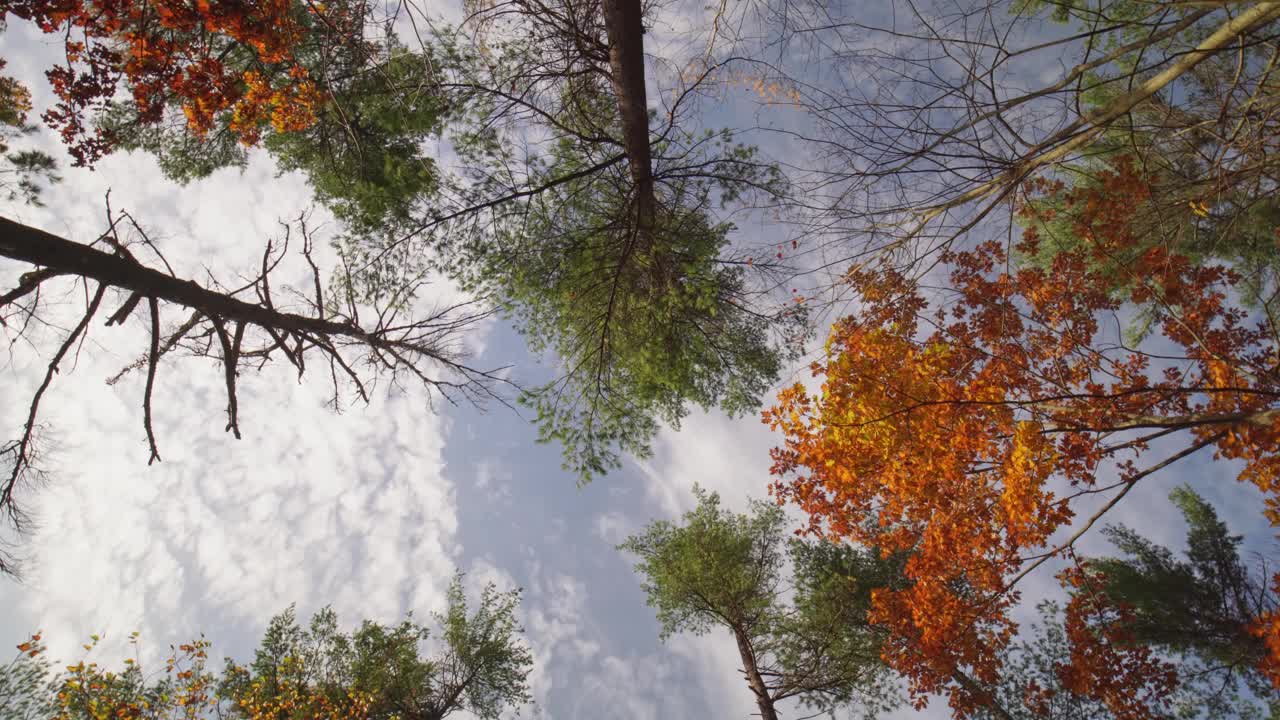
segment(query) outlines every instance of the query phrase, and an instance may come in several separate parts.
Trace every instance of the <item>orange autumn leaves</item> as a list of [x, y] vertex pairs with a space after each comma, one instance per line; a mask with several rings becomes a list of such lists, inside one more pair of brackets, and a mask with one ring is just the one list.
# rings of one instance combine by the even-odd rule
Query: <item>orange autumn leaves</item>
[[1160, 659], [1152, 649], [1137, 643], [1132, 628], [1136, 619], [1132, 609], [1111, 602], [1099, 591], [1102, 577], [1079, 566], [1067, 569], [1060, 578], [1073, 592], [1065, 620], [1065, 631], [1070, 647], [1070, 663], [1058, 667], [1058, 673], [1065, 687], [1076, 693], [1102, 701], [1117, 719], [1132, 718], [1163, 717], [1154, 713], [1167, 709], [1167, 699], [1177, 684], [1177, 674], [1172, 665]]
[[[909, 679], [916, 698], [945, 691], [962, 717], [988, 700], [979, 686], [996, 682], [1001, 654], [1017, 630], [1008, 613], [1017, 600], [1016, 581], [1044, 556], [1066, 556], [1080, 500], [1091, 495], [1118, 500], [1131, 485], [1202, 448], [1243, 463], [1239, 477], [1267, 493], [1269, 519], [1280, 519], [1277, 488], [1280, 424], [1273, 406], [1280, 394], [1275, 335], [1232, 302], [1235, 275], [1220, 267], [1200, 267], [1159, 243], [1142, 243], [1153, 215], [1166, 211], [1129, 161], [1119, 161], [1094, 184], [1069, 191], [1044, 181], [1030, 184], [1034, 198], [1061, 200], [1079, 243], [1055, 254], [1046, 268], [1014, 261], [1037, 255], [1044, 223], [1033, 222], [1014, 248], [996, 241], [942, 255], [951, 279], [945, 294], [926, 296], [918, 284], [887, 268], [853, 268], [847, 279], [864, 301], [859, 312], [835, 324], [824, 360], [812, 365], [823, 386], [813, 395], [799, 384], [784, 391], [764, 419], [785, 435], [785, 445], [774, 451], [775, 494], [808, 512], [813, 531], [893, 551], [911, 551], [906, 588], [875, 593], [871, 620], [890, 630], [882, 658]], [[1147, 707], [1132, 698], [1159, 697], [1170, 676], [1166, 665], [1127, 646], [1119, 634], [1125, 608], [1107, 608], [1081, 600], [1067, 607], [1074, 662], [1061, 670], [1065, 686], [1105, 701], [1118, 718], [1142, 718]], [[1122, 306], [1129, 301], [1152, 309], [1151, 353], [1128, 347], [1113, 329]], [[1102, 276], [1103, 259], [1131, 255], [1122, 278]], [[1026, 202], [1021, 210], [1031, 220], [1046, 220], [1051, 203]], [[1277, 621], [1257, 628], [1278, 651]]]
[[45, 651], [45, 647], [41, 642], [43, 636], [39, 633], [34, 634], [26, 641], [15, 646], [19, 652], [31, 658], [36, 657]]
[[225, 694], [224, 703], [235, 710], [228, 715], [246, 720], [364, 720], [369, 717], [374, 698], [367, 692], [350, 689], [333, 688], [329, 693], [298, 680], [307, 674], [303, 660], [290, 656], [283, 659], [277, 679], [272, 683], [260, 678], [252, 679], [244, 668], [234, 667], [228, 669], [225, 687], [231, 690]]
[[[88, 662], [84, 659], [65, 667], [56, 684], [53, 720], [153, 720], [179, 718], [192, 720], [205, 717], [203, 710], [212, 702], [213, 676], [204, 671], [209, 642], [202, 640], [174, 648], [166, 663], [165, 680], [149, 688], [135, 659], [125, 659], [125, 670], [118, 672], [105, 669], [96, 662]], [[96, 634], [83, 646], [87, 653], [97, 647], [100, 638]], [[130, 639], [131, 645], [137, 645], [137, 632]]]
[[276, 88], [264, 75], [255, 71], [246, 71], [243, 76], [246, 89], [242, 99], [235, 104], [230, 126], [244, 144], [253, 145], [259, 141], [261, 128], [268, 121], [276, 132], [293, 132], [304, 130], [316, 122], [315, 108], [324, 98], [311, 82], [306, 79], [306, 72], [295, 66], [288, 74], [297, 81]]
[[[180, 107], [190, 132], [199, 137], [211, 131], [221, 113], [230, 113], [233, 132], [248, 146], [259, 142], [261, 126], [269, 122], [279, 131], [297, 131], [311, 126], [323, 95], [294, 54], [311, 16], [325, 12], [322, 6], [305, 7], [289, 0], [55, 0], [0, 0], [0, 10], [37, 23], [43, 31], [65, 37], [66, 64], [53, 67], [47, 74], [59, 101], [43, 118], [60, 133], [78, 165], [91, 164], [113, 148], [110, 132], [90, 127], [86, 114], [113, 100], [121, 79], [130, 93], [140, 124], [160, 124], [169, 105]], [[243, 70], [246, 60], [253, 69]]]

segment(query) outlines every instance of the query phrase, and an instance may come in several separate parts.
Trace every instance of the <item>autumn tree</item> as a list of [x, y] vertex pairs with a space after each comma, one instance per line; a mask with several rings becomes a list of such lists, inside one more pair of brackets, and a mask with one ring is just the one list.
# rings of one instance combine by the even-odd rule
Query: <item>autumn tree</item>
[[741, 671], [763, 719], [777, 719], [781, 702], [791, 700], [823, 712], [851, 704], [869, 716], [892, 705], [894, 695], [878, 656], [882, 632], [867, 622], [871, 588], [892, 586], [901, 563], [846, 546], [788, 539], [783, 511], [773, 504], [753, 500], [748, 514], [738, 514], [722, 508], [717, 494], [695, 488], [698, 505], [684, 515], [680, 524], [657, 520], [618, 547], [638, 557], [637, 571], [642, 577], [649, 604], [656, 609], [663, 639], [684, 632], [701, 635], [719, 627], [733, 634], [742, 664]]
[[[1070, 643], [1063, 625], [1062, 608], [1050, 601], [1038, 605], [1038, 620], [1023, 628], [1024, 637], [1011, 645], [1003, 662], [1004, 669], [998, 684], [993, 690], [991, 705], [975, 710], [975, 717], [985, 720], [1111, 720], [1117, 716], [1103, 701], [1076, 692], [1064, 683], [1060, 671], [1071, 664]], [[1191, 658], [1181, 658], [1174, 665], [1178, 675], [1178, 687], [1158, 697], [1140, 699], [1151, 703], [1149, 708], [1158, 717], [1189, 719], [1233, 717], [1252, 720], [1270, 717], [1266, 709], [1247, 693], [1241, 693], [1239, 688], [1223, 683], [1218, 674]]]
[[[1238, 463], [1238, 477], [1264, 492], [1268, 519], [1280, 517], [1276, 486], [1278, 434], [1274, 361], [1277, 343], [1273, 326], [1241, 310], [1234, 288], [1240, 276], [1218, 265], [1201, 266], [1155, 242], [1125, 269], [1132, 284], [1123, 301], [1153, 306], [1153, 330], [1140, 346], [1129, 346], [1114, 334], [1123, 305], [1096, 259], [1126, 252], [1152, 227], [1132, 220], [1158, 199], [1132, 161], [1119, 158], [1097, 185], [1071, 189], [1047, 182], [1033, 183], [1028, 192], [1054, 196], [1078, 211], [1073, 233], [1089, 241], [1055, 256], [1050, 269], [1011, 266], [1012, 253], [1035, 254], [1043, 238], [1033, 225], [1013, 247], [994, 240], [942, 254], [951, 282], [936, 290], [883, 266], [853, 267], [846, 276], [863, 307], [834, 326], [824, 360], [812, 365], [822, 389], [788, 388], [766, 418], [787, 440], [775, 453], [776, 494], [809, 512], [814, 533], [910, 554], [904, 588], [873, 591], [870, 621], [889, 627], [883, 659], [909, 679], [917, 696], [945, 691], [962, 717], [988, 702], [1002, 654], [1017, 630], [1009, 615], [1022, 580], [1051, 559], [1069, 558], [1074, 542], [1143, 480], [1203, 450]], [[1079, 685], [1115, 702], [1117, 717], [1143, 717], [1141, 710], [1122, 707], [1128, 698], [1159, 690], [1167, 677], [1159, 659], [1122, 632], [1133, 609], [1091, 594], [1067, 615]], [[1264, 615], [1255, 628], [1273, 649], [1273, 615]], [[1087, 519], [1076, 515], [1084, 497], [1093, 497], [1099, 506]], [[1112, 633], [1085, 632], [1092, 618], [1104, 618]], [[1090, 581], [1086, 573], [1066, 578], [1077, 590]]]
[[229, 661], [221, 678], [217, 695], [240, 717], [316, 717], [307, 707], [341, 708], [368, 719], [439, 720], [462, 710], [487, 720], [493, 720], [530, 702], [527, 679], [532, 666], [532, 655], [519, 636], [521, 632], [516, 617], [520, 591], [500, 592], [490, 584], [481, 594], [478, 607], [470, 611], [459, 576], [449, 585], [447, 611], [434, 616], [439, 653], [430, 655], [423, 653], [433, 632], [409, 619], [390, 627], [367, 620], [351, 635], [339, 631], [335, 614], [326, 608], [315, 615], [306, 629], [299, 626], [291, 609], [273, 619], [251, 664], [243, 667]]
[[[822, 238], [816, 272], [831, 269], [833, 295], [870, 304], [838, 325], [818, 370], [828, 381], [820, 393], [791, 390], [771, 420], [802, 441], [780, 452], [777, 469], [805, 476], [781, 489], [818, 514], [826, 533], [924, 549], [907, 571], [919, 580], [909, 591], [876, 596], [884, 616], [900, 619], [897, 665], [934, 691], [948, 686], [961, 713], [989, 698], [987, 684], [1012, 629], [1002, 608], [1025, 572], [1064, 553], [1093, 520], [1075, 521], [1073, 508], [1086, 494], [1108, 494], [1102, 513], [1133, 483], [1201, 449], [1249, 462], [1242, 477], [1270, 492], [1272, 332], [1256, 321], [1273, 313], [1274, 168], [1269, 165], [1277, 8], [1274, 4], [1150, 4], [1119, 1], [1099, 3], [982, 2], [914, 5], [912, 15], [877, 18], [850, 4], [753, 3], [752, 8], [788, 23], [767, 41], [779, 46], [808, 37], [837, 72], [833, 84], [787, 72], [782, 60], [747, 61], [796, 89], [795, 102], [816, 113], [817, 129], [804, 134], [830, 163], [806, 209]], [[1140, 668], [1157, 669], [1135, 649], [1125, 679], [1102, 691], [1119, 703], [1138, 694]], [[1089, 278], [1079, 298], [1064, 300], [1050, 279]], [[1089, 613], [1116, 620], [1125, 609], [1098, 604]], [[1098, 646], [1093, 671], [1118, 656]], [[1120, 653], [1131, 649], [1119, 631], [1108, 638]], [[1067, 62], [1048, 83], [1042, 58], [1055, 66]], [[944, 546], [964, 556], [943, 568]], [[1094, 640], [1078, 615], [1076, 640]], [[1103, 199], [1136, 190], [1133, 203]], [[884, 521], [874, 532], [860, 524], [869, 516]], [[966, 644], [940, 627], [965, 628]], [[1047, 543], [1055, 529], [1064, 532], [1066, 543]]]
[[1089, 602], [1084, 593], [1100, 593], [1110, 604], [1129, 608], [1128, 630], [1133, 642], [1184, 659], [1196, 668], [1183, 676], [1206, 676], [1225, 693], [1238, 693], [1245, 687], [1253, 696], [1274, 701], [1275, 690], [1262, 670], [1269, 667], [1267, 638], [1258, 632], [1261, 621], [1276, 612], [1277, 601], [1263, 564], [1251, 570], [1241, 556], [1242, 536], [1232, 535], [1210, 504], [1187, 487], [1179, 487], [1169, 495], [1188, 526], [1185, 560], [1124, 526], [1108, 526], [1103, 532], [1123, 557], [1087, 558], [1081, 562], [1088, 581], [1079, 584], [1071, 603]]
[[268, 123], [281, 130], [303, 129], [315, 122], [313, 107], [321, 97], [306, 69], [293, 57], [293, 46], [312, 22], [324, 22], [308, 14], [323, 15], [324, 5], [306, 6], [283, 2], [250, 2], [213, 5], [163, 1], [53, 2], [46, 0], [6, 0], [0, 10], [65, 38], [66, 64], [54, 66], [46, 73], [59, 102], [43, 114], [45, 121], [60, 132], [77, 165], [91, 164], [114, 148], [116, 138], [109, 128], [94, 125], [92, 113], [106, 109], [120, 88], [130, 93], [138, 124], [153, 125], [164, 122], [170, 105], [176, 105], [193, 133], [201, 136], [213, 130], [218, 119], [234, 119], [233, 130], [244, 143], [256, 143], [261, 128]]
[[[1136, 220], [1156, 227], [1139, 235], [1145, 242], [1158, 242], [1195, 263], [1213, 262], [1227, 265], [1241, 276], [1236, 289], [1249, 304], [1269, 303], [1278, 276], [1274, 250], [1276, 215], [1272, 154], [1275, 92], [1266, 79], [1274, 63], [1274, 30], [1265, 25], [1225, 51], [1212, 53], [1178, 77], [1165, 91], [1152, 96], [1109, 124], [1089, 145], [1080, 158], [1061, 163], [1057, 170], [1078, 186], [1095, 182], [1111, 157], [1121, 153], [1135, 158], [1159, 199], [1145, 216]], [[1153, 74], [1137, 52], [1117, 55], [1111, 66], [1092, 70], [1080, 98], [1088, 107], [1102, 107], [1128, 92], [1125, 75], [1147, 78]], [[1082, 242], [1071, 233], [1072, 211], [1057, 204], [1032, 222], [1054, 223], [1053, 231], [1042, 233], [1046, 240], [1034, 261], [1044, 265], [1062, 245]], [[1138, 3], [1114, 2], [1107, 9], [1107, 17], [1121, 19], [1129, 26], [1101, 47], [1141, 45], [1147, 31], [1130, 22], [1143, 16], [1144, 8]], [[1204, 40], [1208, 32], [1195, 11], [1169, 30], [1165, 45], [1186, 49]], [[1068, 4], [1053, 7], [1032, 3], [1064, 25], [1088, 26], [1101, 20], [1097, 9]], [[1121, 256], [1102, 260], [1104, 273], [1117, 282], [1125, 280], [1122, 268], [1147, 247], [1137, 244]]]
[[[803, 185], [790, 199], [805, 249], [798, 261], [806, 284], [827, 291], [810, 303], [814, 308], [841, 307], [849, 294], [840, 276], [848, 264], [874, 255], [892, 259], [897, 270], [912, 276], [929, 272], [944, 248], [978, 235], [1016, 231], [1008, 206], [1025, 180], [1048, 173], [1074, 184], [1091, 168], [1087, 158], [1127, 153], [1148, 171], [1149, 180], [1182, 206], [1164, 222], [1183, 225], [1182, 237], [1166, 234], [1181, 254], [1241, 262], [1253, 271], [1271, 272], [1265, 251], [1269, 198], [1273, 196], [1274, 51], [1280, 11], [1270, 3], [1156, 3], [1116, 0], [1089, 3], [994, 0], [914, 3], [906, 13], [852, 2], [758, 0], [721, 7], [707, 59], [732, 63], [719, 77], [727, 88], [750, 78], [752, 87], [782, 88], [762, 95], [760, 114], [771, 114], [758, 130], [809, 154], [789, 159]], [[805, 122], [788, 122], [791, 109], [805, 113]], [[1256, 223], [1264, 232], [1242, 233], [1246, 223]], [[1221, 223], [1215, 231], [1194, 209]]]
[[[290, 55], [316, 89], [308, 124], [283, 122], [266, 113], [275, 105], [264, 105], [255, 121], [247, 111], [218, 114], [210, 131], [197, 133], [187, 122], [149, 123], [131, 103], [111, 103], [99, 118], [98, 127], [113, 138], [116, 148], [147, 151], [156, 157], [166, 175], [182, 183], [204, 177], [221, 168], [246, 166], [249, 150], [259, 145], [271, 153], [281, 171], [302, 171], [318, 198], [354, 234], [395, 234], [420, 213], [435, 192], [441, 176], [434, 159], [426, 150], [428, 141], [439, 136], [452, 99], [444, 97], [438, 83], [448, 58], [430, 47], [410, 48], [391, 30], [392, 18], [379, 18], [378, 9], [363, 2], [324, 3], [322, 12], [298, 2], [292, 12], [301, 19], [297, 34], [289, 46]], [[269, 93], [269, 82], [258, 64], [243, 58], [246, 99]], [[182, 99], [170, 98], [169, 105], [176, 106]]]
[[[422, 143], [438, 131], [445, 108], [435, 77], [436, 59], [428, 52], [413, 52], [398, 39], [379, 9], [359, 0], [332, 3], [253, 2], [211, 7], [162, 2], [118, 2], [99, 9], [98, 4], [13, 2], [10, 12], [66, 39], [68, 64], [48, 71], [61, 102], [43, 117], [62, 133], [77, 164], [90, 164], [112, 151], [143, 149], [155, 155], [166, 175], [183, 182], [202, 177], [222, 167], [244, 167], [250, 147], [266, 146], [283, 170], [301, 170], [321, 200], [356, 231], [369, 232], [407, 219], [412, 208], [431, 194], [439, 178], [433, 158], [423, 152]], [[132, 96], [126, 101], [115, 98], [118, 86]]]
[[[491, 584], [482, 591], [478, 606], [470, 610], [458, 576], [449, 587], [446, 612], [433, 615], [438, 639], [432, 644], [433, 632], [409, 618], [391, 627], [367, 620], [351, 634], [339, 630], [333, 610], [321, 609], [304, 629], [290, 608], [272, 619], [251, 663], [243, 665], [228, 657], [220, 673], [208, 667], [212, 643], [204, 639], [172, 647], [162, 671], [148, 671], [137, 658], [138, 633], [129, 638], [134, 653], [120, 670], [111, 670], [85, 658], [67, 666], [47, 691], [55, 713], [39, 716], [59, 720], [165, 719], [213, 717], [258, 720], [438, 720], [462, 711], [486, 720], [493, 720], [530, 702], [527, 681], [533, 658], [520, 638], [521, 631], [515, 619], [520, 592], [499, 592]], [[84, 645], [87, 654], [98, 646], [99, 636]]]
[[[1268, 578], [1247, 568], [1238, 548], [1242, 537], [1231, 535], [1210, 505], [1186, 486], [1176, 488], [1170, 496], [1188, 525], [1185, 560], [1123, 526], [1109, 526], [1103, 531], [1124, 558], [1098, 557], [1079, 558], [1080, 565], [1087, 568], [1094, 582], [1078, 587], [1071, 603], [1089, 602], [1088, 593], [1104, 595], [1112, 606], [1128, 606], [1127, 628], [1130, 642], [1159, 652], [1177, 676], [1177, 685], [1160, 694], [1133, 698], [1157, 718], [1271, 717], [1275, 710], [1275, 690], [1258, 669], [1267, 651], [1261, 639], [1249, 632], [1258, 618], [1274, 606], [1275, 598], [1266, 586]], [[1009, 647], [991, 707], [977, 709], [977, 717], [993, 720], [1077, 720], [1118, 717], [1106, 702], [1082, 692], [1074, 682], [1073, 641], [1064, 625], [1062, 606], [1048, 601], [1039, 604], [1039, 621], [1023, 629], [1023, 638]]]
[[148, 672], [138, 660], [139, 633], [130, 634], [129, 645], [133, 656], [125, 659], [123, 668], [112, 671], [89, 658], [103, 638], [95, 633], [83, 646], [84, 653], [78, 660], [65, 666], [55, 679], [53, 690], [54, 711], [50, 720], [109, 720], [113, 718], [133, 718], [144, 720], [193, 719], [209, 715], [217, 704], [213, 694], [215, 677], [207, 668], [211, 643], [203, 638], [176, 646], [171, 646], [162, 672]]

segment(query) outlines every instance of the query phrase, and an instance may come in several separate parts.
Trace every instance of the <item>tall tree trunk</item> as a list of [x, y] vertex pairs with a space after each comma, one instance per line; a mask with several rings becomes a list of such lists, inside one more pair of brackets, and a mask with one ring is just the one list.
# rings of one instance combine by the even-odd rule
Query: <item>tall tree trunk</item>
[[749, 639], [743, 629], [734, 626], [733, 630], [748, 683], [755, 696], [762, 720], [778, 720], [773, 700], [763, 679], [760, 674], [755, 654]]
[[635, 185], [638, 225], [645, 230], [651, 222], [656, 203], [652, 173], [644, 65], [641, 0], [602, 0], [605, 25], [609, 46], [611, 78], [622, 128], [624, 148], [629, 161], [631, 177]]

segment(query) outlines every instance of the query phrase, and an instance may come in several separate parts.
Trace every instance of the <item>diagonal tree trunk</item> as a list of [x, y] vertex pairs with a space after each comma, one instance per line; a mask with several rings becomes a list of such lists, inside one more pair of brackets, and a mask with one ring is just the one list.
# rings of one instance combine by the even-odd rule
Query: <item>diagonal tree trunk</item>
[[447, 365], [456, 364], [444, 348], [413, 346], [399, 342], [391, 336], [369, 331], [352, 323], [279, 311], [265, 304], [248, 302], [142, 265], [134, 261], [0, 217], [0, 256], [41, 267], [40, 277], [62, 275], [83, 277], [101, 284], [196, 310], [206, 317], [228, 322], [247, 323], [284, 334], [303, 333], [320, 337], [342, 338], [378, 349], [399, 349], [415, 352]]
[[[151, 409], [157, 365], [165, 355], [194, 330], [210, 341], [190, 351], [197, 356], [220, 358], [228, 397], [226, 430], [239, 437], [237, 379], [243, 366], [260, 365], [278, 353], [303, 373], [307, 356], [319, 356], [328, 369], [333, 385], [335, 408], [339, 401], [339, 377], [349, 379], [362, 400], [369, 401], [363, 372], [410, 375], [449, 399], [453, 394], [476, 402], [495, 395], [492, 385], [504, 381], [491, 371], [476, 370], [464, 364], [456, 348], [456, 334], [487, 313], [455, 314], [457, 306], [412, 319], [398, 319], [396, 313], [374, 312], [378, 320], [362, 326], [355, 303], [349, 301], [345, 308], [326, 302], [318, 269], [311, 259], [309, 241], [302, 252], [313, 273], [314, 297], [306, 299], [313, 314], [306, 315], [278, 310], [272, 301], [269, 276], [276, 264], [271, 261], [272, 246], [268, 243], [260, 274], [243, 288], [256, 291], [257, 303], [142, 265], [115, 237], [117, 255], [0, 217], [0, 257], [33, 266], [11, 290], [0, 294], [0, 307], [28, 320], [35, 317], [37, 303], [12, 310], [19, 299], [37, 292], [43, 283], [62, 276], [84, 280], [93, 297], [75, 328], [66, 336], [47, 367], [43, 382], [32, 396], [21, 439], [0, 445], [0, 459], [10, 466], [0, 481], [0, 514], [19, 517], [13, 503], [13, 489], [29, 471], [40, 403], [66, 353], [83, 337], [109, 289], [124, 291], [128, 298], [108, 319], [106, 325], [122, 324], [145, 298], [150, 312], [151, 333], [146, 354], [120, 373], [146, 365], [147, 375], [143, 404], [145, 429], [153, 461], [159, 460]], [[160, 336], [160, 307], [184, 307], [189, 318], [163, 340]], [[246, 341], [246, 329], [260, 328], [265, 337], [250, 336]], [[0, 574], [13, 571], [0, 553]], [[29, 323], [24, 321], [14, 332], [20, 337]]]
[[743, 669], [750, 687], [755, 697], [762, 720], [778, 720], [778, 716], [774, 706], [774, 701], [764, 680], [760, 673], [755, 653], [744, 630], [739, 627], [732, 627], [743, 665]]

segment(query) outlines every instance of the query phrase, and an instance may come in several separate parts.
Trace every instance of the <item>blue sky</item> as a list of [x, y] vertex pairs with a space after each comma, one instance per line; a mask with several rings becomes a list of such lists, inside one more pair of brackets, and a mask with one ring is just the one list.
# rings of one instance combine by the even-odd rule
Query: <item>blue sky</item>
[[[747, 718], [753, 709], [728, 635], [675, 639], [663, 645], [627, 558], [612, 546], [654, 518], [672, 518], [691, 506], [693, 483], [719, 491], [732, 508], [766, 493], [769, 448], [777, 441], [757, 418], [695, 412], [678, 430], [663, 430], [652, 456], [582, 488], [560, 466], [559, 447], [536, 444], [534, 428], [506, 408], [430, 407], [423, 394], [377, 392], [373, 403], [336, 414], [325, 408], [326, 386], [318, 373], [299, 380], [282, 363], [242, 379], [242, 440], [222, 432], [224, 395], [220, 372], [211, 362], [186, 360], [161, 367], [155, 404], [162, 463], [148, 467], [140, 413], [142, 378], [136, 373], [113, 387], [103, 381], [132, 360], [146, 330], [139, 321], [123, 328], [96, 327], [77, 363], [54, 384], [44, 415], [54, 431], [53, 482], [29, 495], [40, 528], [24, 542], [28, 576], [23, 584], [0, 580], [0, 648], [41, 629], [58, 659], [73, 660], [89, 633], [105, 633], [103, 659], [121, 658], [127, 633], [141, 631], [145, 658], [204, 631], [218, 651], [242, 657], [251, 651], [271, 615], [294, 603], [302, 615], [331, 604], [348, 625], [369, 618], [386, 621], [440, 609], [455, 567], [475, 586], [489, 581], [526, 590], [521, 617], [538, 665], [531, 679], [540, 714], [550, 718]], [[85, 242], [102, 229], [105, 193], [150, 228], [181, 275], [199, 276], [205, 267], [227, 277], [254, 267], [262, 238], [278, 233], [277, 219], [295, 217], [313, 206], [306, 183], [297, 175], [278, 176], [267, 158], [258, 154], [243, 173], [231, 169], [181, 188], [162, 178], [149, 157], [118, 155], [91, 171], [67, 169], [44, 209], [8, 205], [3, 215]], [[1229, 468], [1204, 456], [1145, 483], [1109, 517], [1178, 547], [1184, 530], [1164, 497], [1180, 481], [1198, 486], [1258, 551], [1271, 548], [1257, 492], [1236, 482]], [[38, 107], [49, 98], [40, 71], [55, 57], [47, 41], [15, 22], [0, 39], [11, 72], [32, 86]], [[527, 376], [543, 371], [513, 330], [499, 319], [469, 336], [481, 365], [510, 363]], [[0, 362], [0, 397], [25, 398], [43, 370], [39, 349], [15, 344]], [[782, 125], [801, 122], [784, 107], [762, 118], [751, 103], [725, 101], [705, 108], [706, 125], [742, 122]], [[743, 245], [789, 241], [794, 230], [755, 217], [740, 232]], [[781, 136], [766, 136], [764, 151], [793, 160], [798, 147]], [[0, 402], [0, 424], [18, 429], [25, 402]], [[1045, 574], [1028, 586], [1026, 605], [1054, 591], [1056, 584]], [[651, 53], [698, 46], [658, 33]], [[694, 7], [670, 23], [696, 28], [705, 11]], [[898, 717], [945, 717], [944, 702], [923, 713], [900, 710]], [[0, 264], [0, 286], [9, 286], [21, 268]], [[79, 298], [71, 290], [53, 306], [72, 313]], [[443, 282], [432, 288], [432, 300], [458, 296]], [[36, 141], [56, 151], [47, 131]], [[1084, 550], [1106, 550], [1097, 537]]]

